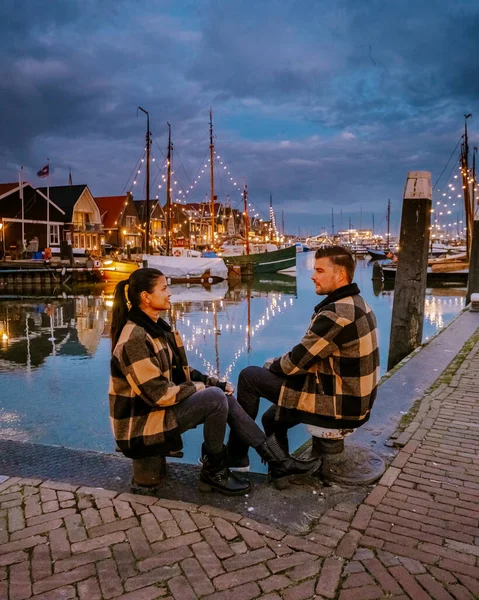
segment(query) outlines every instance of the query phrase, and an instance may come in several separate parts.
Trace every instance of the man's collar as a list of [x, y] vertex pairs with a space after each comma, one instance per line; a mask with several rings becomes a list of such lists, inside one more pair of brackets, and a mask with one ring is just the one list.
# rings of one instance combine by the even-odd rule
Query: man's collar
[[351, 283], [336, 289], [334, 292], [327, 295], [325, 299], [317, 305], [315, 306], [314, 311], [317, 312], [324, 306], [349, 296], [359, 295], [360, 291], [356, 283]]

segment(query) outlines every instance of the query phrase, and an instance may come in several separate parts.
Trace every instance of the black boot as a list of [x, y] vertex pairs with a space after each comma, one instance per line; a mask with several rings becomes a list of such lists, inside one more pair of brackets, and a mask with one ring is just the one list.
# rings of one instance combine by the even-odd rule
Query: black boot
[[317, 457], [305, 460], [299, 460], [286, 453], [274, 434], [265, 440], [265, 442], [255, 449], [263, 460], [268, 463], [270, 476], [278, 488], [282, 489], [288, 485], [288, 477], [294, 475], [310, 475], [317, 471], [321, 465], [321, 459]]
[[202, 458], [203, 466], [200, 473], [200, 478], [199, 489], [203, 492], [211, 492], [216, 490], [225, 495], [242, 495], [248, 492], [252, 485], [247, 481], [242, 480], [236, 477], [234, 473], [230, 472], [227, 466], [227, 456], [225, 446], [220, 453], [215, 454], [207, 453], [203, 444], [202, 451]]

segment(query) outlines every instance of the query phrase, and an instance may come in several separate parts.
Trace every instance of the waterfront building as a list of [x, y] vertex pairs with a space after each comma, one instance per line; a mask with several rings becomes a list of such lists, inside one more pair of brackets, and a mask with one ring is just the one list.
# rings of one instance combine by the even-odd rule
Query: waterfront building
[[[26, 181], [21, 184], [17, 183], [0, 183], [0, 251], [1, 255], [5, 254], [13, 258], [19, 258], [29, 245], [30, 240], [38, 239], [35, 245], [37, 251], [41, 251], [46, 247], [60, 247], [60, 242], [63, 238], [63, 234], [65, 226], [65, 212], [50, 195], [49, 209], [48, 211], [46, 190], [36, 189]], [[49, 229], [49, 236], [46, 235]]]
[[[69, 185], [65, 186], [49, 186], [49, 198], [63, 213], [63, 239], [76, 250], [76, 254], [82, 254], [88, 251], [99, 253], [104, 242], [102, 235], [102, 229], [100, 211], [87, 185]], [[38, 188], [39, 192], [46, 196], [48, 188]]]
[[136, 204], [130, 191], [126, 195], [118, 196], [111, 196], [95, 197], [94, 199], [100, 211], [104, 242], [105, 246], [112, 246], [118, 248], [125, 248], [130, 247], [132, 252], [140, 252], [143, 245], [143, 238], [144, 230], [141, 226]]

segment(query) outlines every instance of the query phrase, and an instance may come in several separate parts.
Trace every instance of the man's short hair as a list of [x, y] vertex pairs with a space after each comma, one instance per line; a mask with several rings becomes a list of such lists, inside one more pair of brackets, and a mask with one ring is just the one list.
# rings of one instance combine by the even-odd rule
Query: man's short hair
[[352, 282], [354, 275], [356, 263], [353, 254], [345, 247], [333, 245], [334, 246], [328, 246], [318, 249], [315, 254], [315, 259], [326, 258], [327, 256], [334, 265], [342, 267], [345, 269], [347, 278], [350, 284]]

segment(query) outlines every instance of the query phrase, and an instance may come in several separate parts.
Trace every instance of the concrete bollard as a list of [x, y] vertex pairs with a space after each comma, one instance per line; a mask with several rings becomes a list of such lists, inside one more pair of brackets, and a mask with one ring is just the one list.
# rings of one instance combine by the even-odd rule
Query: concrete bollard
[[388, 371], [421, 344], [422, 338], [429, 244], [431, 202], [432, 196], [431, 173], [423, 171], [409, 172], [405, 188], [402, 211], [398, 263], [395, 281], [395, 288], [388, 361]]

